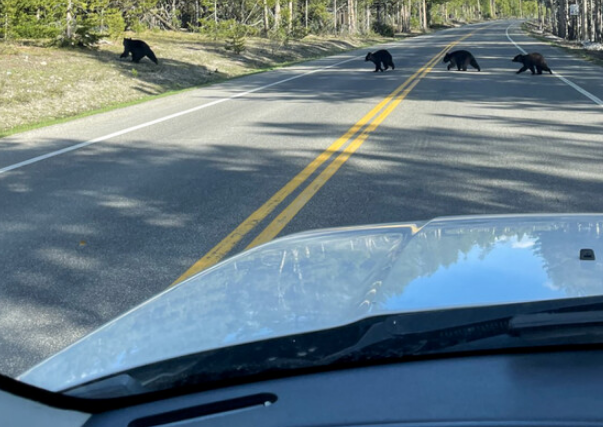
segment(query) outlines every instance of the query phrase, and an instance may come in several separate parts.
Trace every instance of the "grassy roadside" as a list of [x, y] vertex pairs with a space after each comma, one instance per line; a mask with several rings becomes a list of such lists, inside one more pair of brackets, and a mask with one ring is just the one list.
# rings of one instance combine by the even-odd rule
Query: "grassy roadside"
[[279, 41], [257, 38], [247, 39], [245, 51], [239, 56], [224, 50], [224, 41], [216, 41], [198, 34], [184, 33], [149, 32], [135, 37], [145, 40], [152, 48], [161, 63], [157, 66], [145, 58], [138, 64], [118, 59], [122, 49], [121, 40], [104, 40], [97, 50], [47, 48], [40, 42], [0, 43], [0, 137], [113, 109], [232, 78], [392, 40], [378, 36], [363, 38], [306, 37], [302, 40], [293, 40], [284, 45]]
[[526, 22], [522, 24], [522, 30], [529, 34], [532, 37], [538, 40], [559, 48], [577, 57], [591, 62], [599, 66], [603, 66], [603, 50], [593, 50], [587, 49], [578, 42], [576, 41], [569, 41], [539, 30], [537, 26], [530, 23]]

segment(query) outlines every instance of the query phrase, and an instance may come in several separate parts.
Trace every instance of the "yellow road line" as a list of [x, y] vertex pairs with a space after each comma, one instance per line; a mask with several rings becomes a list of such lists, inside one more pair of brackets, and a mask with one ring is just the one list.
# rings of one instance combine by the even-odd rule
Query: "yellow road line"
[[173, 285], [215, 264], [230, 252], [235, 245], [267, 216], [287, 197], [309, 178], [313, 173], [347, 142], [402, 90], [418, 73], [417, 72], [397, 88], [346, 132], [343, 136], [338, 139], [276, 193], [266, 202], [246, 219], [204, 256], [194, 264], [171, 285]]
[[[439, 53], [423, 67], [416, 72], [398, 87], [347, 131], [343, 136], [339, 138], [317, 157], [259, 208], [246, 219], [175, 281], [170, 285], [172, 286], [217, 263], [229, 253], [234, 247], [238, 243], [281, 203], [302, 184], [322, 165], [347, 142], [401, 92], [405, 90], [413, 81], [428, 65], [432, 67], [441, 57], [450, 48], [471, 35], [471, 33], [457, 41], [450, 44]], [[361, 146], [367, 136], [366, 131], [352, 143], [362, 139]], [[335, 170], [335, 172], [357, 148], [347, 156]], [[388, 106], [387, 111], [391, 111]], [[384, 116], [379, 123], [385, 118]]]
[[[431, 71], [436, 62], [439, 60], [446, 50], [443, 50], [438, 56], [423, 67], [416, 74], [420, 74], [380, 115], [334, 160], [276, 217], [246, 248], [247, 249], [254, 247], [272, 240], [293, 218], [339, 169], [362, 145], [366, 140], [370, 133], [376, 129], [406, 97], [426, 74]], [[448, 49], [453, 46], [447, 46]]]

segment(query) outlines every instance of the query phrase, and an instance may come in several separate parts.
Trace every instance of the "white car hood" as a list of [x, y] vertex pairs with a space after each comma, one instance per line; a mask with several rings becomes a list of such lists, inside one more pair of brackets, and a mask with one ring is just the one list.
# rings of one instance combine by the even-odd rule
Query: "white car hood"
[[[22, 375], [19, 380], [53, 391], [60, 391], [132, 368], [171, 358], [254, 341], [341, 326], [371, 316], [383, 314], [603, 295], [603, 215], [525, 215], [442, 218], [422, 224], [395, 224], [316, 231], [285, 237], [231, 258], [166, 291], [101, 328]], [[596, 260], [580, 260], [581, 249], [592, 249]]]

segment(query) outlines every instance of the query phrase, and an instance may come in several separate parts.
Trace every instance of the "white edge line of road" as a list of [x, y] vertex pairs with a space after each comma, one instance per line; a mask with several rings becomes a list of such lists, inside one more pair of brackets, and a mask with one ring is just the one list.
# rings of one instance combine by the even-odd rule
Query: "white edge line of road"
[[[552, 74], [574, 89], [591, 100], [592, 101], [602, 107], [603, 107], [603, 100], [592, 94], [576, 84], [564, 77], [556, 71]], [[528, 53], [512, 39], [509, 34], [509, 30], [514, 24], [510, 24], [506, 29], [506, 36], [509, 41], [519, 50], [524, 54]]]
[[[357, 56], [323, 67], [319, 68], [281, 80], [224, 98], [186, 110], [135, 126], [131, 127], [87, 141], [39, 156], [1, 168], [0, 169], [0, 174], [20, 168], [50, 158], [76, 150], [81, 148], [135, 131], [144, 128], [185, 115], [225, 102], [290, 81], [309, 75], [329, 69], [363, 57], [364, 56]], [[432, 37], [435, 35], [425, 35], [412, 38], [414, 39], [423, 39]], [[395, 46], [406, 40], [399, 42], [387, 43], [386, 46]]]
[[109, 134], [52, 152], [1, 168], [0, 169], [0, 174], [20, 168], [40, 161], [66, 153], [100, 142], [129, 133], [185, 115], [228, 101], [287, 82], [312, 74], [326, 70], [363, 57], [364, 56], [357, 56], [323, 67], [319, 68], [281, 80], [224, 98], [166, 116]]

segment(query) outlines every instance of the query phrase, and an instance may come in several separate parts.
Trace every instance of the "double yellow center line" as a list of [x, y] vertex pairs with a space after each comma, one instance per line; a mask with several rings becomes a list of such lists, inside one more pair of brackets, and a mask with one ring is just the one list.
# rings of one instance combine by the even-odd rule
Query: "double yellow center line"
[[454, 46], [475, 33], [475, 31], [448, 45], [398, 87], [317, 157], [292, 179], [230, 233], [175, 281], [172, 286], [203, 270], [207, 269], [221, 260], [251, 231], [326, 162], [355, 135], [364, 127], [363, 131], [284, 209], [245, 249], [250, 248], [272, 240], [339, 169], [362, 145], [368, 137], [391, 113], [406, 97], [424, 76], [430, 72], [435, 64]]

